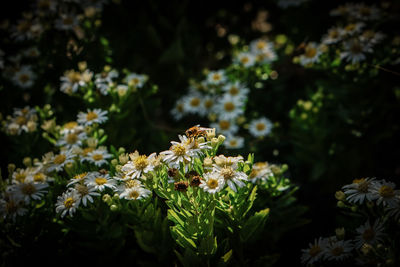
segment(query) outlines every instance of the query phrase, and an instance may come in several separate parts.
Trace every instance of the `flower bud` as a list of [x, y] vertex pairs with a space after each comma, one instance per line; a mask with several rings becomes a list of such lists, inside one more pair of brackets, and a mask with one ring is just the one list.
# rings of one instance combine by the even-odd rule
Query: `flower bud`
[[336, 228], [335, 231], [336, 236], [338, 240], [343, 240], [345, 235], [345, 230], [342, 226], [342, 228]]
[[16, 168], [16, 165], [12, 163], [11, 163], [9, 164], [8, 165], [8, 171], [11, 176], [12, 174]]
[[338, 201], [337, 203], [337, 207], [342, 208], [346, 207], [345, 203], [342, 201]]
[[118, 161], [117, 159], [112, 159], [111, 162], [112, 166], [117, 166], [119, 162]]
[[115, 193], [112, 198], [114, 200], [119, 200], [120, 197], [118, 193]]
[[114, 212], [118, 211], [119, 207], [117, 205], [113, 204], [110, 206], [110, 210], [113, 212]]
[[127, 163], [129, 160], [129, 155], [124, 153], [123, 153], [121, 154], [120, 154], [118, 158], [120, 163], [123, 165]]
[[203, 163], [204, 167], [212, 167], [213, 162], [212, 158], [208, 157], [205, 157]]
[[23, 160], [23, 164], [27, 167], [31, 167], [32, 165], [32, 159], [29, 157], [25, 157]]
[[335, 194], [336, 199], [342, 201], [344, 201], [346, 198], [346, 196], [344, 192], [342, 191], [337, 191]]
[[217, 138], [213, 137], [211, 140], [211, 146], [214, 147], [218, 145], [218, 143], [219, 143]]
[[202, 137], [197, 138], [197, 142], [200, 143], [204, 143], [205, 142], [205, 138], [201, 136]]
[[104, 194], [102, 198], [103, 202], [107, 203], [109, 206], [111, 204], [112, 200], [111, 196], [108, 194]]
[[223, 135], [219, 135], [218, 138], [218, 144], [222, 144], [225, 140], [227, 138]]

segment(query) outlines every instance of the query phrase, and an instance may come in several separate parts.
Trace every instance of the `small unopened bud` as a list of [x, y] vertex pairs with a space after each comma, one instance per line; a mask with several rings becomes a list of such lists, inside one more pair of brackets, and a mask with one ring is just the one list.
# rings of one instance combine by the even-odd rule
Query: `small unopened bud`
[[31, 167], [32, 165], [32, 159], [29, 157], [25, 157], [23, 160], [23, 164], [27, 167]]
[[214, 137], [211, 139], [211, 145], [214, 147], [218, 145], [218, 139]]
[[203, 163], [204, 167], [212, 167], [213, 162], [212, 158], [208, 157], [205, 157]]
[[210, 140], [215, 137], [216, 133], [215, 135], [215, 129], [214, 127], [212, 131], [208, 131], [207, 134], [207, 139]]
[[102, 198], [103, 202], [104, 202], [110, 205], [112, 201], [112, 199], [110, 195], [109, 194], [105, 194], [105, 196], [104, 194]]
[[205, 138], [203, 137], [199, 137], [197, 140], [198, 143], [204, 143], [205, 142]]
[[118, 200], [120, 197], [118, 193], [115, 193], [112, 198], [114, 200]]
[[33, 121], [28, 121], [27, 126], [29, 132], [32, 132], [36, 131], [37, 127], [37, 123]]
[[337, 207], [342, 208], [346, 207], [345, 203], [342, 201], [338, 201], [337, 203]]
[[364, 255], [368, 255], [373, 249], [373, 248], [370, 244], [366, 243], [364, 243], [361, 248], [361, 251]]
[[124, 147], [121, 147], [118, 149], [118, 153], [121, 154], [125, 153], [126, 151]]
[[124, 153], [123, 153], [121, 154], [120, 154], [118, 158], [120, 163], [123, 165], [127, 163], [129, 160], [129, 155]]
[[113, 212], [114, 212], [118, 211], [119, 207], [117, 205], [113, 204], [110, 206], [110, 210]]
[[356, 212], [358, 209], [358, 207], [356, 206], [352, 206], [351, 209], [352, 212]]
[[10, 175], [13, 173], [16, 168], [16, 165], [12, 163], [8, 164], [8, 171]]
[[66, 163], [65, 166], [65, 170], [68, 171], [72, 171], [73, 170], [75, 165], [74, 164], [73, 162], [68, 162], [70, 163]]
[[112, 159], [111, 162], [112, 166], [117, 166], [119, 162], [118, 161], [117, 159]]
[[336, 228], [335, 231], [336, 236], [338, 240], [343, 240], [345, 235], [345, 230], [342, 226], [342, 228]]
[[342, 191], [336, 191], [335, 196], [336, 199], [342, 201], [344, 201], [346, 198], [346, 196], [344, 192]]
[[219, 135], [218, 138], [218, 143], [221, 144], [225, 141], [226, 137], [223, 135]]

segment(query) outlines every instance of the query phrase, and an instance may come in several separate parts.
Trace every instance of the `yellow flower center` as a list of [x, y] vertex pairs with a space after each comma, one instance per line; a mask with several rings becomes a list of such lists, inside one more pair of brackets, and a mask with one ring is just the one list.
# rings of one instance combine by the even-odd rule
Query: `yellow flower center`
[[148, 165], [148, 163], [147, 156], [143, 155], [139, 156], [134, 159], [134, 164], [136, 169], [140, 170], [144, 170]]
[[362, 51], [362, 47], [360, 43], [358, 42], [353, 42], [350, 48], [350, 51], [355, 54], [361, 53]]
[[86, 155], [94, 150], [94, 148], [90, 147], [88, 147], [82, 150], [84, 151], [82, 152], [85, 157]]
[[232, 86], [229, 91], [230, 94], [234, 96], [239, 94], [239, 90], [236, 86]]
[[68, 198], [64, 200], [64, 204], [65, 208], [69, 209], [70, 208], [72, 207], [74, 203], [74, 199], [71, 197]]
[[395, 196], [395, 194], [393, 188], [389, 186], [383, 185], [379, 190], [379, 194], [384, 198], [391, 198]]
[[92, 157], [93, 160], [98, 161], [102, 160], [103, 159], [103, 155], [101, 154], [93, 154]]
[[18, 116], [16, 119], [16, 123], [19, 125], [23, 125], [26, 124], [27, 120], [26, 117], [22, 116]]
[[83, 172], [85, 173], [78, 174], [73, 177], [74, 179], [78, 180], [82, 180], [87, 174], [87, 172]]
[[305, 50], [305, 55], [307, 58], [311, 58], [315, 57], [315, 56], [317, 53], [317, 49], [315, 47], [307, 46]]
[[245, 56], [241, 58], [240, 61], [242, 64], [245, 64], [249, 62], [249, 58], [246, 56]]
[[345, 28], [346, 31], [348, 32], [352, 31], [356, 28], [356, 24], [351, 23], [353, 24], [348, 24]]
[[75, 186], [75, 188], [81, 196], [85, 196], [85, 195], [89, 194], [89, 190], [88, 190], [87, 186], [79, 184]]
[[215, 189], [218, 185], [218, 180], [214, 179], [211, 178], [211, 180], [210, 178], [207, 182], [207, 186], [211, 189]]
[[309, 250], [309, 254], [311, 257], [315, 257], [316, 256], [321, 252], [321, 248], [317, 245], [312, 246]]
[[221, 130], [228, 130], [230, 127], [230, 122], [226, 120], [222, 120], [219, 122], [219, 126]]
[[226, 168], [222, 168], [221, 173], [221, 175], [225, 178], [223, 179], [228, 180], [234, 177], [235, 173], [233, 169], [229, 167], [224, 167]]
[[183, 104], [179, 104], [176, 106], [176, 110], [179, 112], [183, 112], [184, 110], [184, 105]]
[[18, 182], [22, 183], [24, 182], [26, 178], [26, 174], [24, 173], [19, 173], [17, 174], [16, 174], [15, 178]]
[[204, 104], [204, 105], [206, 109], [210, 109], [213, 105], [213, 101], [210, 99], [209, 99], [205, 101]]
[[91, 111], [87, 113], [86, 117], [87, 121], [91, 121], [98, 118], [98, 117], [97, 113], [96, 113], [92, 111]]
[[126, 182], [125, 181], [125, 185], [127, 188], [131, 188], [139, 186], [141, 184], [136, 180], [130, 180]]
[[257, 49], [262, 50], [266, 47], [266, 43], [263, 41], [258, 41], [256, 45]]
[[233, 147], [237, 146], [238, 143], [236, 139], [231, 139], [229, 142], [230, 146], [234, 146]]
[[30, 80], [30, 76], [26, 74], [22, 74], [20, 75], [19, 76], [19, 80], [21, 83], [25, 83], [29, 81]]
[[192, 98], [190, 102], [190, 104], [192, 107], [196, 107], [200, 105], [200, 99], [198, 98]]
[[140, 195], [140, 194], [137, 190], [133, 190], [129, 193], [129, 197], [135, 199], [137, 199]]
[[344, 250], [342, 249], [344, 248], [339, 246], [334, 248], [331, 250], [332, 255], [337, 256], [341, 255], [342, 254]]
[[71, 122], [67, 122], [69, 123], [64, 124], [64, 128], [69, 129], [69, 130], [73, 129], [78, 125], [77, 122], [73, 121]]
[[24, 183], [21, 189], [22, 193], [25, 195], [31, 195], [35, 193], [36, 191], [36, 189], [33, 184], [29, 183], [25, 184]]
[[229, 112], [232, 112], [235, 108], [235, 107], [234, 103], [230, 102], [228, 102], [224, 104], [224, 109]]
[[37, 182], [44, 182], [46, 177], [43, 173], [39, 172], [40, 173], [36, 173], [33, 177], [34, 181]]
[[186, 148], [185, 146], [180, 144], [176, 144], [175, 146], [174, 144], [172, 151], [173, 149], [174, 154], [177, 156], [184, 156], [186, 153]]
[[332, 38], [336, 38], [339, 37], [339, 32], [336, 30], [332, 30], [329, 32], [329, 36]]
[[263, 123], [257, 123], [256, 125], [256, 129], [259, 131], [263, 131], [266, 127], [267, 126]]
[[66, 75], [71, 82], [74, 83], [78, 83], [81, 79], [81, 75], [80, 73], [73, 70], [69, 71], [68, 71]]
[[135, 86], [139, 84], [140, 80], [138, 78], [134, 78], [130, 80], [130, 85]]
[[103, 185], [107, 183], [107, 179], [103, 177], [99, 177], [95, 178], [95, 180], [96, 184], [101, 185]]
[[216, 73], [217, 74], [213, 74], [212, 78], [214, 81], [218, 81], [221, 80], [222, 76], [220, 74]]
[[68, 134], [66, 138], [66, 142], [69, 144], [74, 144], [79, 140], [77, 135], [75, 133], [71, 133], [69, 134]]
[[66, 156], [64, 154], [61, 154], [57, 155], [54, 159], [54, 163], [59, 165], [60, 164], [64, 163], [66, 159]]
[[375, 237], [375, 233], [373, 229], [369, 228], [367, 229], [366, 229], [362, 235], [363, 239], [366, 241], [370, 241]]

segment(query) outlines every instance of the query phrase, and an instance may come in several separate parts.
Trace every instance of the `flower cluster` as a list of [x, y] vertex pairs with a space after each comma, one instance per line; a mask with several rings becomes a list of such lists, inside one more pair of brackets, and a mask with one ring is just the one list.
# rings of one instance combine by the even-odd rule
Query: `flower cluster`
[[395, 183], [384, 180], [379, 180], [375, 178], [362, 178], [354, 180], [351, 184], [343, 186], [341, 191], [337, 191], [335, 196], [338, 200], [338, 207], [348, 210], [355, 220], [360, 221], [360, 225], [351, 230], [346, 231], [344, 227], [336, 229], [336, 235], [324, 238], [321, 237], [310, 243], [308, 248], [302, 250], [302, 262], [308, 265], [317, 264], [325, 262], [339, 262], [348, 261], [353, 264], [365, 265], [368, 264], [385, 264], [390, 265], [394, 263], [393, 253], [398, 249], [398, 244], [392, 241], [396, 239], [395, 231], [398, 231], [400, 216], [400, 190], [397, 190]]
[[178, 99], [171, 113], [176, 120], [182, 119], [185, 115], [194, 114], [201, 117], [207, 117], [210, 121], [210, 126], [217, 129], [217, 131], [226, 136], [228, 140], [225, 144], [225, 148], [240, 148], [244, 147], [244, 138], [239, 135], [240, 128], [246, 128], [251, 136], [258, 138], [266, 137], [271, 133], [273, 126], [272, 122], [264, 116], [252, 117], [249, 123], [246, 123], [246, 108], [250, 92], [248, 80], [250, 75], [260, 76], [258, 79], [276, 78], [277, 72], [271, 70], [270, 66], [273, 61], [277, 60], [277, 55], [274, 47], [274, 43], [265, 39], [256, 39], [245, 45], [239, 49], [234, 53], [231, 65], [223, 69], [210, 71], [206, 71], [204, 79], [198, 82], [192, 80], [188, 93]]
[[387, 35], [379, 30], [381, 24], [385, 17], [390, 16], [390, 11], [379, 8], [374, 5], [370, 6], [363, 3], [348, 3], [331, 10], [330, 15], [338, 18], [337, 24], [329, 29], [322, 37], [319, 43], [311, 41], [305, 44], [303, 53], [293, 59], [294, 61], [306, 67], [311, 67], [315, 65], [325, 67], [330, 67], [345, 66], [346, 70], [356, 70], [358, 66], [364, 62], [371, 62], [380, 64], [387, 63], [394, 64], [399, 55], [395, 53], [390, 56], [382, 57], [381, 53], [377, 53], [377, 51], [388, 51], [396, 46], [397, 41], [395, 39], [391, 40], [387, 40], [383, 43]]
[[23, 108], [14, 108], [14, 112], [13, 112], [12, 116], [7, 116], [5, 120], [2, 123], [3, 129], [7, 134], [12, 135], [19, 135], [25, 132], [32, 132], [36, 131], [38, 122], [38, 117], [37, 113], [35, 109], [27, 106]]

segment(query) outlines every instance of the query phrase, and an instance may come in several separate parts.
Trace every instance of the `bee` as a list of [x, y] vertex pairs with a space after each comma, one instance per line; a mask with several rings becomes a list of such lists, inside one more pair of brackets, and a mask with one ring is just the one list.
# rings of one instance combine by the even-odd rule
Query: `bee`
[[197, 126], [194, 126], [185, 131], [186, 136], [189, 138], [195, 138], [201, 136], [207, 136], [207, 133], [211, 133], [216, 130], [212, 128], [199, 127], [201, 126], [199, 125], [195, 125]]

